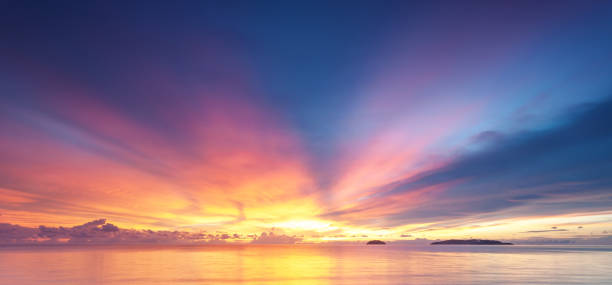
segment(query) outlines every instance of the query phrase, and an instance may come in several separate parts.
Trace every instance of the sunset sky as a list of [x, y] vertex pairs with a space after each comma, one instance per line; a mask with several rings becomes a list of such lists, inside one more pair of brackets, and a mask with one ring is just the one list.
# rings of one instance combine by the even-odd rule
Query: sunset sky
[[427, 4], [386, 1], [179, 1], [171, 6], [154, 2], [120, 1], [45, 2], [3, 1], [0, 5], [0, 219], [0, 228], [74, 227], [88, 222], [102, 232], [103, 219], [122, 229], [207, 233], [204, 238], [240, 242], [273, 237], [290, 242], [362, 241], [374, 238], [397, 240], [463, 238], [528, 239], [604, 239], [612, 236], [612, 1], [489, 1], [477, 2], [449, 1]]

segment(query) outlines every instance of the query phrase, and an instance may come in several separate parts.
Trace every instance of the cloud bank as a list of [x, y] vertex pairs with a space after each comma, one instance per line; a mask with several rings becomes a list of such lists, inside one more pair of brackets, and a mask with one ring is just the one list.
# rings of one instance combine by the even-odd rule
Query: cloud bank
[[8, 245], [31, 244], [214, 244], [232, 242], [263, 244], [291, 244], [301, 241], [301, 238], [270, 232], [259, 235], [244, 236], [240, 234], [176, 231], [163, 231], [123, 229], [109, 223], [104, 219], [99, 219], [84, 224], [72, 227], [55, 227], [41, 226], [34, 228], [4, 223], [0, 223], [0, 244]]

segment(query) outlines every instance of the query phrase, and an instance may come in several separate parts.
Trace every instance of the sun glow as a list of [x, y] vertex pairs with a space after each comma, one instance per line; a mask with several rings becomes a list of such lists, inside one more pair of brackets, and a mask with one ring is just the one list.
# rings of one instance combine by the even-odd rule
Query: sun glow
[[274, 222], [273, 227], [284, 229], [293, 230], [313, 231], [318, 232], [327, 232], [332, 231], [338, 229], [338, 227], [332, 225], [332, 222], [317, 220], [291, 220], [287, 221], [275, 223]]

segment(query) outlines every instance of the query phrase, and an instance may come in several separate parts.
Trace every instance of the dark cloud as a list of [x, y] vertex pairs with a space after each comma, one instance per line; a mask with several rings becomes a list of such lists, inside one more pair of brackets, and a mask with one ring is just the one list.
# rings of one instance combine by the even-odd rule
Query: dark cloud
[[554, 229], [544, 230], [534, 230], [522, 232], [523, 233], [534, 233], [551, 232], [560, 232], [569, 231], [566, 229], [558, 229], [555, 227], [552, 228]]
[[474, 143], [478, 144], [485, 143], [483, 144], [490, 143], [494, 143], [499, 141], [503, 139], [503, 135], [499, 132], [495, 131], [484, 131], [472, 137], [471, 140]]
[[40, 226], [37, 228], [32, 228], [8, 224], [0, 224], [0, 244], [22, 244], [37, 243], [54, 244], [58, 243], [75, 244], [121, 244], [144, 243], [181, 244], [186, 243], [224, 243], [230, 239], [240, 239], [240, 235], [223, 233], [211, 234], [203, 232], [167, 231], [138, 230], [130, 229], [122, 229], [110, 223], [107, 223], [105, 219], [99, 219], [80, 225], [72, 227], [56, 227]]
[[443, 167], [418, 174], [408, 179], [380, 187], [387, 190], [378, 196], [392, 196], [449, 183], [455, 183], [444, 191], [444, 195], [403, 212], [387, 217], [390, 224], [401, 224], [411, 219], [415, 220], [449, 218], [481, 213], [488, 213], [532, 203], [541, 203], [542, 207], [532, 207], [528, 210], [532, 213], [561, 213], [581, 209], [588, 209], [592, 211], [607, 209], [612, 205], [612, 196], [609, 190], [612, 184], [612, 133], [612, 97], [599, 103], [585, 104], [571, 108], [557, 121], [562, 123], [542, 129], [517, 132], [513, 134], [501, 135], [495, 131], [482, 133], [476, 137], [478, 141], [486, 140], [491, 143], [474, 151], [467, 151]]
[[[609, 183], [612, 178], [606, 175], [611, 173], [612, 167], [610, 160], [612, 156], [612, 150], [608, 147], [612, 137], [612, 126], [608, 123], [612, 121], [612, 99], [600, 104], [582, 106], [586, 110], [575, 111], [565, 119], [571, 122], [559, 127], [540, 131], [525, 131], [509, 137], [490, 147], [479, 152], [467, 154], [445, 167], [420, 175], [415, 179], [395, 188], [393, 192], [409, 190], [464, 178], [469, 179], [473, 182], [481, 181], [486, 182], [514, 176], [522, 176], [529, 179], [513, 182], [514, 186], [526, 187], [565, 181], [582, 181], [603, 178]], [[565, 174], [575, 174], [569, 177], [560, 174], [554, 176], [546, 175], [560, 170]], [[485, 191], [479, 189], [474, 192]], [[579, 180], [575, 178], [584, 178]]]
[[101, 229], [104, 232], [115, 232], [119, 231], [119, 228], [116, 226], [112, 224], [104, 224]]
[[5, 223], [0, 223], [0, 243], [7, 244], [21, 243], [36, 242], [37, 238], [37, 234], [38, 230], [34, 228], [30, 228], [24, 227], [17, 225], [13, 225]]
[[[54, 244], [58, 243], [75, 244], [122, 244], [153, 243], [172, 244], [225, 243], [229, 241], [240, 241], [243, 236], [237, 233], [217, 233], [213, 234], [204, 232], [170, 231], [164, 230], [160, 231], [146, 230], [122, 229], [108, 222], [104, 219], [99, 219], [84, 224], [72, 227], [54, 227], [40, 226], [36, 228], [32, 228], [8, 224], [0, 224], [0, 244], [18, 244], [39, 243]], [[291, 244], [302, 241], [302, 237], [292, 236], [270, 232], [259, 235], [249, 234], [252, 244]]]

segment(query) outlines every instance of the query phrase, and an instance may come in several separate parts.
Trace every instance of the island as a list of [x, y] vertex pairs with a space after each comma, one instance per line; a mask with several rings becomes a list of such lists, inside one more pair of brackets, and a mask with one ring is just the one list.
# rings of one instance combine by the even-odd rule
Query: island
[[386, 243], [380, 240], [370, 240], [372, 241], [368, 241], [367, 244], [368, 245], [385, 245]]
[[432, 242], [431, 245], [513, 245], [512, 243], [502, 242], [494, 240], [484, 240], [474, 239], [464, 240], [450, 239], [452, 240], [448, 240], [436, 242]]

